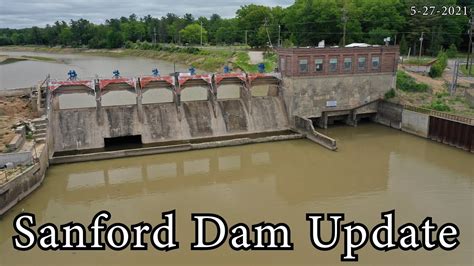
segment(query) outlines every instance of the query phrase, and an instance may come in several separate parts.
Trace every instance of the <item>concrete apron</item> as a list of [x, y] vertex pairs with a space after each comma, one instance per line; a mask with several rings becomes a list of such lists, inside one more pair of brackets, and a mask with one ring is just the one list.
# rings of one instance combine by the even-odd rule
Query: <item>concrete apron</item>
[[228, 140], [209, 140], [208, 142], [196, 143], [191, 143], [153, 147], [120, 150], [114, 151], [103, 151], [84, 154], [70, 155], [54, 157], [50, 159], [50, 164], [60, 164], [91, 161], [102, 160], [136, 156], [141, 156], [157, 154], [177, 152], [195, 150], [242, 145], [269, 142], [299, 139], [304, 138], [304, 135], [299, 133], [278, 135], [252, 138], [248, 137], [239, 137]]

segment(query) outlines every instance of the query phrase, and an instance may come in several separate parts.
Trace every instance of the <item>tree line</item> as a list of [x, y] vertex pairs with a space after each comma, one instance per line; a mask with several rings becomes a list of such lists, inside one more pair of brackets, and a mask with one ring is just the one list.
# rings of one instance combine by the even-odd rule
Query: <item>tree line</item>
[[246, 5], [237, 10], [234, 18], [224, 18], [217, 14], [208, 17], [194, 17], [191, 13], [181, 16], [171, 13], [158, 18], [151, 15], [140, 17], [134, 14], [127, 17], [109, 19], [103, 24], [95, 24], [85, 19], [72, 20], [68, 22], [58, 21], [51, 25], [19, 29], [0, 28], [0, 45], [24, 45], [31, 44], [38, 45], [97, 48], [115, 48], [126, 47], [135, 42], [166, 43], [181, 45], [193, 45], [202, 43], [212, 45], [223, 45], [246, 44], [252, 47], [283, 46], [314, 46], [324, 39], [327, 45], [340, 45], [344, 43], [361, 42], [382, 45], [385, 37], [391, 37], [392, 42], [400, 45], [402, 53], [406, 53], [410, 46], [415, 53], [419, 47], [419, 40], [423, 31], [423, 47], [426, 53], [435, 54], [441, 49], [454, 45], [466, 52], [468, 44], [468, 16], [410, 15], [410, 7], [415, 5], [419, 9], [424, 6], [447, 6], [454, 5], [474, 7], [472, 0], [296, 0], [294, 4], [286, 8], [257, 5]]

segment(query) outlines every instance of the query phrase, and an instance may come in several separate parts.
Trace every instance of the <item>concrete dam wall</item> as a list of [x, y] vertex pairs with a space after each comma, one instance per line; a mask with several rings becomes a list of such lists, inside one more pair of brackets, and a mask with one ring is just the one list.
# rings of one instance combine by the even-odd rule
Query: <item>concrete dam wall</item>
[[376, 74], [354, 75], [326, 76], [320, 77], [287, 77], [283, 78], [283, 90], [285, 102], [288, 107], [288, 111], [291, 116], [312, 117], [321, 117], [324, 111], [343, 110], [351, 109], [379, 99], [382, 99], [385, 93], [395, 86], [394, 81], [394, 75], [391, 73], [378, 73]]
[[208, 138], [223, 137], [238, 134], [247, 134], [288, 130], [288, 121], [283, 101], [278, 97], [267, 96], [251, 98], [246, 106], [243, 99], [218, 100], [215, 105], [210, 101], [202, 101], [182, 102], [180, 106], [170, 103], [147, 104], [143, 105], [143, 122], [140, 118], [137, 105], [102, 107], [99, 111], [95, 108], [63, 109], [52, 112], [52, 118], [54, 141], [54, 148], [55, 152], [105, 148], [104, 139], [128, 136], [141, 136], [142, 144], [150, 144], [164, 142], [189, 140], [201, 138]]

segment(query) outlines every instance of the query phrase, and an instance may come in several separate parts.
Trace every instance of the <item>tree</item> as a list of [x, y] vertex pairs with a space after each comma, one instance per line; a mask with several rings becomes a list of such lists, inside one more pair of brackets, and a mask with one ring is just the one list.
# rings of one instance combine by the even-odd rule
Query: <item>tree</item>
[[184, 42], [191, 44], [199, 44], [201, 40], [201, 29], [202, 31], [203, 42], [207, 42], [207, 31], [198, 24], [194, 23], [187, 26], [183, 29], [180, 32], [181, 37]]
[[400, 48], [400, 54], [403, 55], [407, 55], [408, 53], [408, 46], [405, 36], [405, 34], [403, 34], [399, 44]]
[[296, 45], [303, 46], [312, 46], [317, 45], [319, 41], [324, 40], [329, 44], [338, 44], [342, 35], [334, 33], [341, 33], [342, 19], [342, 8], [338, 7], [336, 0], [319, 1], [307, 0], [297, 0], [294, 5], [293, 5], [288, 8], [285, 20], [286, 25], [291, 33], [291, 40], [295, 42]]
[[114, 48], [118, 48], [123, 46], [124, 42], [122, 35], [120, 32], [111, 30], [107, 34], [107, 39], [106, 44], [107, 42], [107, 48], [111, 48], [110, 49]]
[[[14, 44], [18, 45], [31, 44], [45, 45], [86, 46], [92, 48], [111, 48], [122, 47], [125, 42], [132, 44], [145, 41], [150, 42], [154, 40], [164, 43], [200, 43], [201, 29], [199, 25], [203, 24], [203, 41], [215, 44], [230, 44], [247, 42], [251, 47], [266, 47], [270, 41], [275, 46], [278, 39], [283, 40], [286, 45], [315, 46], [320, 40], [325, 40], [327, 45], [342, 45], [344, 27], [346, 31], [346, 43], [361, 42], [382, 44], [385, 37], [401, 36], [400, 46], [401, 54], [407, 54], [407, 47], [414, 47], [412, 53], [419, 44], [419, 37], [424, 33], [423, 48], [433, 55], [453, 44], [462, 51], [466, 51], [469, 42], [467, 34], [468, 16], [448, 16], [434, 15], [430, 16], [410, 15], [410, 7], [459, 5], [474, 7], [472, 0], [297, 0], [287, 8], [250, 4], [237, 9], [235, 18], [224, 18], [214, 13], [210, 18], [200, 17], [196, 19], [191, 13], [181, 16], [171, 13], [159, 18], [148, 15], [141, 18], [134, 14], [106, 20], [105, 24], [94, 24], [84, 19], [72, 20], [68, 23], [58, 21], [51, 25], [21, 29], [0, 28], [1, 44]], [[129, 47], [141, 47], [133, 45]]]
[[446, 53], [448, 57], [449, 58], [454, 58], [458, 55], [458, 51], [456, 46], [455, 44], [451, 44], [447, 50], [446, 49]]
[[67, 46], [72, 44], [73, 36], [73, 35], [70, 28], [66, 27], [66, 28], [61, 29], [61, 31], [59, 35], [60, 44]]
[[[260, 47], [265, 46], [268, 42], [268, 38], [267, 33], [273, 35], [273, 33], [278, 31], [278, 27], [275, 23], [270, 8], [265, 6], [251, 4], [243, 6], [236, 12], [237, 18], [238, 27], [242, 30], [243, 35], [247, 30], [247, 36], [248, 44], [253, 47]], [[273, 38], [270, 38], [274, 43]]]

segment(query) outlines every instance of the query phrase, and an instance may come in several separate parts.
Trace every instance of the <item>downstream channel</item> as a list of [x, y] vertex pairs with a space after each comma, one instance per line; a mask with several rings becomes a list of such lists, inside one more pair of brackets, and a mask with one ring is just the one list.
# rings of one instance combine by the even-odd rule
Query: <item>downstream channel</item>
[[[455, 250], [448, 252], [438, 249], [431, 251], [403, 252], [399, 250], [380, 252], [368, 246], [358, 252], [361, 264], [380, 265], [384, 264], [431, 265], [463, 264], [472, 260], [474, 173], [472, 154], [382, 126], [368, 123], [357, 127], [337, 126], [325, 132], [338, 140], [339, 151], [331, 152], [307, 140], [299, 140], [120, 159], [53, 166], [48, 170], [45, 181], [40, 188], [9, 211], [0, 221], [0, 265], [20, 265], [28, 263], [70, 265], [77, 261], [87, 264], [131, 265], [140, 263], [147, 264], [176, 265], [191, 263], [205, 265], [261, 265], [336, 264], [343, 250], [341, 242], [335, 250], [324, 252], [313, 249], [309, 237], [309, 225], [305, 218], [307, 212], [345, 212], [347, 222], [355, 220], [371, 227], [381, 222], [380, 212], [396, 209], [396, 225], [411, 222], [419, 225], [425, 217], [433, 217], [433, 221], [440, 224], [450, 222], [457, 224], [460, 230], [460, 246]], [[36, 248], [26, 253], [13, 250], [11, 236], [15, 234], [11, 221], [21, 212], [36, 213], [36, 224], [46, 223], [63, 224], [72, 220], [88, 224], [96, 213], [102, 210], [110, 211], [114, 219], [108, 223], [119, 221], [129, 225], [143, 221], [161, 223], [161, 213], [174, 209], [177, 216], [177, 238], [182, 248], [167, 253], [156, 251], [143, 252], [126, 250], [122, 252], [69, 251], [57, 252], [44, 252]], [[287, 223], [291, 228], [295, 250], [291, 252], [260, 251], [256, 252], [235, 252], [226, 245], [212, 251], [191, 251], [188, 246], [194, 239], [194, 227], [190, 214], [198, 212], [215, 213], [225, 218], [229, 224], [243, 223], [254, 224], [264, 221]], [[330, 233], [329, 226], [323, 232]]]

